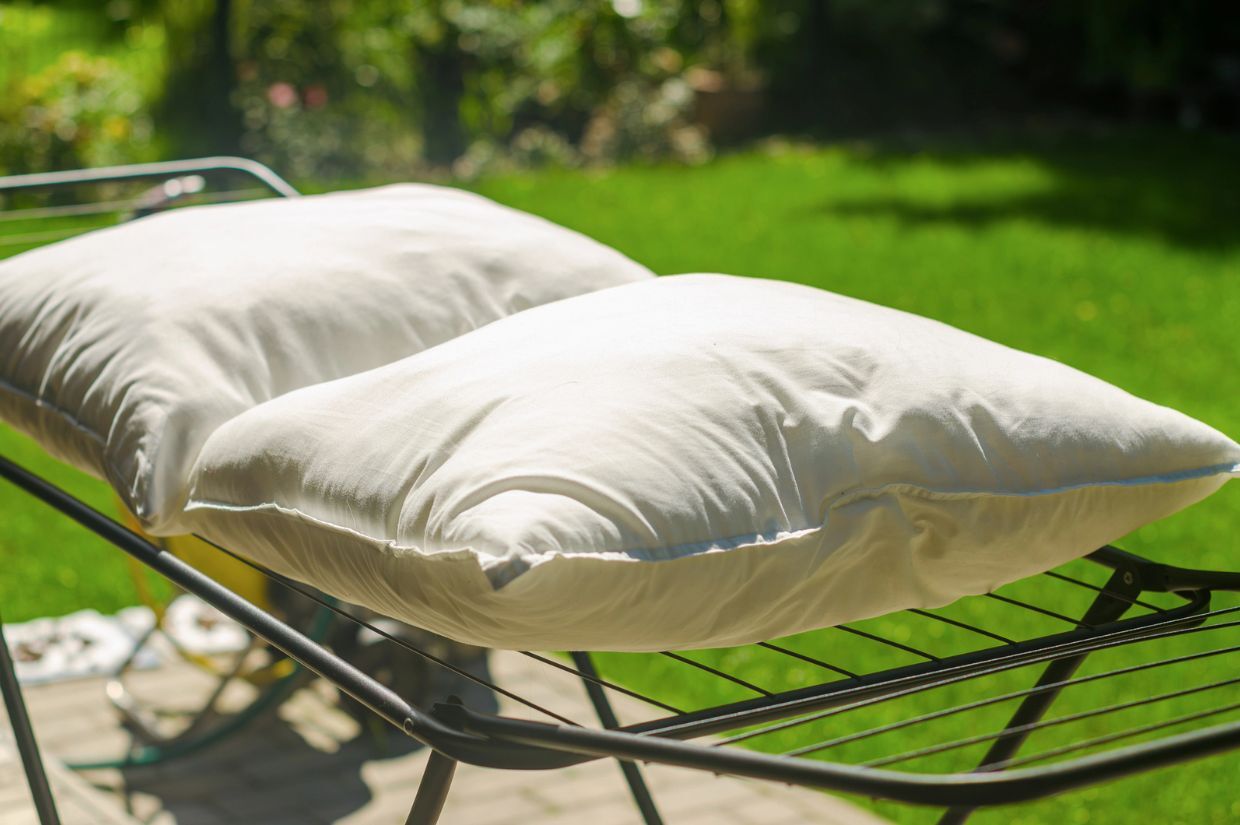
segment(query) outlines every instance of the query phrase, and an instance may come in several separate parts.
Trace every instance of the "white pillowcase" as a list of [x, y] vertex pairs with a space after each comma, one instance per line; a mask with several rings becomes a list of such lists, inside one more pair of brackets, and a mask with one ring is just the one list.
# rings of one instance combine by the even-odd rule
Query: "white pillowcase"
[[0, 263], [0, 418], [29, 434], [56, 456], [108, 480], [151, 532], [167, 532], [184, 499], [185, 479], [200, 446], [215, 427], [245, 409], [294, 389], [389, 363], [525, 308], [596, 289], [653, 277], [649, 271], [599, 242], [460, 190], [427, 185], [397, 185], [366, 191], [185, 209], [161, 214], [36, 250]]
[[386, 367], [288, 394], [238, 416], [210, 437], [195, 468], [187, 518], [195, 530], [286, 574], [363, 605], [460, 640], [494, 647], [644, 650], [738, 644], [909, 608], [938, 606], [1053, 567], [1203, 498], [1240, 470], [1240, 446], [1210, 427], [1053, 361], [1019, 352], [927, 319], [801, 286], [716, 275], [685, 275], [614, 288], [530, 310]]

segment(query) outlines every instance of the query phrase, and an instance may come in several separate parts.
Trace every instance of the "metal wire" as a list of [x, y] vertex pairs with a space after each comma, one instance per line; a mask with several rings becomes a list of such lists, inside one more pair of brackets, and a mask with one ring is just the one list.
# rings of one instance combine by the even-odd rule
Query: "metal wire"
[[1103, 587], [1054, 571], [1045, 571], [1045, 575], [1060, 580], [1100, 593], [1105, 593], [1110, 598], [1136, 606], [1140, 606], [1159, 613], [1166, 613], [1166, 609], [1157, 605], [1107, 589]]
[[[208, 542], [224, 553], [239, 560], [285, 586], [347, 618], [405, 649], [447, 669], [549, 717], [570, 725], [578, 726], [576, 723], [546, 708], [454, 666], [415, 647], [404, 640], [390, 634], [338, 608], [299, 585], [287, 579], [218, 545]], [[871, 767], [942, 751], [963, 747], [976, 741], [985, 741], [1016, 732], [1030, 731], [1083, 718], [1089, 715], [1099, 715], [1124, 709], [1166, 700], [1177, 695], [1199, 692], [1208, 688], [1193, 688], [1168, 696], [1150, 697], [1123, 705], [1117, 705], [1067, 717], [1062, 717], [1029, 725], [1006, 729], [995, 733], [949, 743], [942, 743], [924, 754], [912, 752], [876, 761]], [[779, 730], [806, 724], [812, 721], [879, 702], [940, 686], [958, 680], [948, 679], [929, 686], [921, 686], [891, 695], [865, 700], [808, 717], [805, 717], [725, 739], [717, 744], [731, 744]], [[711, 666], [670, 651], [664, 651], [661, 655], [703, 671], [763, 696], [770, 697], [776, 694], [752, 683]], [[1064, 687], [1064, 684], [1042, 686], [1014, 693], [1002, 698], [995, 698], [970, 705], [938, 712], [938, 714], [912, 720], [906, 720], [898, 727], [905, 727], [935, 718], [982, 706]], [[596, 677], [591, 681], [679, 715], [684, 711], [653, 698]], [[917, 654], [935, 661], [941, 660], [909, 646], [851, 628], [840, 626], [841, 629], [886, 645]], [[759, 643], [766, 649], [836, 670], [834, 666], [811, 657], [771, 643]], [[585, 678], [581, 671], [528, 651], [523, 651], [524, 655], [560, 670]], [[786, 756], [801, 756], [839, 744], [844, 741], [832, 741], [789, 751]], [[885, 732], [880, 728], [839, 739], [850, 741]], [[1150, 663], [1126, 669], [1130, 672], [1171, 664], [1165, 661], [1160, 663]], [[1101, 674], [1067, 681], [1073, 684], [1096, 680], [1102, 678]], [[1229, 626], [1225, 624], [1187, 628], [1186, 631], [1199, 631]], [[966, 674], [962, 679], [977, 678], [984, 673]], [[1240, 609], [1237, 607], [1214, 612], [1224, 613]], [[1239, 681], [1239, 678], [1214, 686], [1221, 686]], [[1030, 604], [1028, 607], [1040, 613], [1045, 612]], [[1013, 600], [1017, 606], [1026, 606], [1023, 602]], [[1204, 617], [1191, 617], [1201, 621]], [[1205, 658], [1195, 655], [1189, 658]]]
[[774, 693], [749, 682], [705, 664], [696, 661], [676, 653], [662, 650], [661, 655], [691, 666], [720, 678], [728, 681], [761, 695], [769, 697], [774, 695]]
[[[961, 620], [939, 615], [923, 609], [911, 609], [906, 612], [952, 626], [999, 642], [1005, 645], [1017, 645], [1018, 641], [993, 631]], [[915, 647], [883, 637], [877, 634], [840, 624], [836, 629], [912, 654], [928, 661], [943, 661], [941, 657]], [[849, 678], [859, 678], [860, 674], [809, 655], [769, 642], [758, 642], [758, 646], [823, 668]], [[998, 596], [1000, 600], [1011, 606], [1054, 617], [1078, 626], [1091, 627], [1086, 624], [1063, 615], [1010, 597]], [[1104, 588], [1097, 588], [1087, 583], [1064, 576], [1064, 580], [1102, 592]], [[1129, 603], [1145, 604], [1108, 591], [1107, 595]], [[730, 675], [714, 669], [708, 669], [715, 675], [735, 681]], [[763, 694], [762, 689], [746, 683], [747, 688]], [[690, 662], [696, 667], [707, 669], [694, 662]], [[1156, 608], [1161, 613], [1165, 613], [1166, 609]]]
[[1087, 749], [1125, 739], [1230, 712], [1240, 709], [1240, 701], [1221, 707], [1187, 714], [1168, 720], [1149, 724], [1117, 733], [1109, 734], [1041, 752], [1033, 755], [996, 762], [986, 766], [984, 771], [997, 771], [1033, 763], [1069, 753]]
[[[907, 612], [985, 637], [1006, 645], [1017, 645], [1017, 640], [980, 626], [925, 610], [913, 608]], [[835, 629], [917, 656], [928, 661], [942, 661], [943, 657], [871, 632], [840, 624]], [[860, 674], [812, 656], [769, 642], [758, 642], [758, 646], [823, 668], [849, 678], [858, 678]], [[1079, 627], [1092, 628], [1088, 624], [1059, 613], [1009, 597], [996, 594], [988, 594], [1011, 606], [1059, 619]], [[1109, 591], [1077, 579], [1048, 571], [1050, 575], [1098, 592], [1105, 592], [1119, 601], [1142, 606], [1165, 614], [1165, 609]], [[715, 675], [728, 679], [730, 675], [712, 669]], [[760, 688], [746, 684], [748, 688], [757, 692], [763, 692]]]
[[[27, 221], [126, 213], [141, 209], [151, 208], [151, 204], [142, 197], [117, 200], [0, 210], [0, 222], [13, 221]], [[169, 201], [164, 208], [179, 208], [185, 206], [227, 202], [240, 202], [269, 194], [264, 189], [248, 188], [210, 192], [201, 192], [180, 196]], [[69, 230], [49, 230], [24, 236], [36, 240], [52, 240], [65, 236], [56, 234], [67, 231], [75, 233], [88, 231], [99, 227], [91, 226]], [[15, 244], [22, 236], [0, 236], [0, 243]]]
[[[233, 552], [212, 543], [217, 549], [257, 570], [270, 578], [364, 627], [405, 649], [547, 716], [570, 725], [577, 724], [559, 714], [452, 665], [357, 617], [332, 605], [312, 592], [280, 575]], [[763, 696], [774, 696], [772, 692], [726, 672], [670, 651], [663, 651], [662, 655], [738, 685]], [[893, 697], [878, 697], [870, 700], [801, 719], [723, 740], [720, 744], [729, 744], [781, 729], [808, 723], [816, 718], [821, 718]], [[622, 686], [594, 677], [590, 681], [676, 714], [683, 714], [682, 710], [654, 698]], [[886, 645], [918, 654], [937, 662], [942, 660], [910, 647], [863, 631], [840, 626], [841, 629]], [[837, 672], [843, 670], [814, 658], [765, 641], [761, 647], [821, 666]], [[578, 670], [529, 651], [521, 651], [527, 656], [542, 663], [582, 678], [589, 678]], [[821, 744], [804, 748], [787, 754], [797, 756], [827, 747]], [[1039, 691], [1031, 690], [1022, 692], [1026, 695]]]
[[[855, 701], [851, 703], [768, 725], [722, 740], [717, 744], [726, 744], [790, 728], [927, 691], [1019, 668], [1047, 662], [1069, 655], [1056, 650], [1042, 651], [1032, 658], [1006, 657], [998, 658], [991, 667], [953, 675], [949, 674], [932, 683], [916, 683], [909, 687]], [[1188, 635], [1240, 626], [1240, 620], [1211, 625], [1179, 626], [1191, 622], [1202, 622], [1210, 618], [1229, 614], [1240, 611], [1239, 605], [1166, 622], [1159, 631], [1141, 631], [1139, 636], [1130, 631], [1119, 631], [1094, 642], [1085, 652], [1132, 643]], [[736, 727], [745, 723], [740, 719]]]
[[[943, 663], [944, 678], [728, 738], [717, 744], [730, 744], [916, 693], [1070, 655], [1043, 650], [1024, 657], [995, 648], [994, 666], [966, 673], [951, 674], [960, 660], [955, 656], [943, 658], [882, 636], [841, 625], [841, 631], [917, 656], [932, 664], [918, 664], [935, 672], [934, 663]], [[1108, 672], [1067, 679], [964, 704], [828, 740], [787, 753], [799, 756], [975, 709], [1095, 681], [1235, 652], [1239, 645], [1120, 668]], [[312, 590], [215, 544], [211, 545], [291, 590], [428, 661], [562, 723], [577, 727], [572, 721], [427, 652], [338, 607]], [[1238, 677], [1004, 729], [877, 760], [869, 765], [879, 765], [951, 750], [1017, 733], [1029, 732], [1234, 685]], [[1238, 703], [1081, 741], [1033, 755], [988, 765], [982, 770], [996, 770], [1031, 763], [1239, 709]], [[1240, 606], [1172, 620], [1156, 627], [1179, 629], [1152, 633], [1139, 627], [1102, 636], [1115, 641], [1079, 646], [1084, 652], [1134, 642], [1240, 626], [1240, 621], [1189, 627], [1183, 625], [1240, 610]], [[0, 222], [78, 217], [152, 207], [142, 198], [134, 200], [38, 207], [0, 212]], [[769, 642], [759, 642], [756, 646], [842, 675], [846, 680], [838, 683], [850, 691], [849, 679], [859, 686], [899, 682], [893, 669], [878, 669], [873, 680], [800, 651]], [[685, 711], [533, 652], [522, 651], [529, 658], [678, 715]], [[784, 698], [732, 674], [667, 650], [662, 655], [779, 702]], [[0, 236], [0, 246], [29, 245], [70, 237], [96, 226]], [[1118, 601], [1163, 614], [1167, 609], [1051, 570], [1049, 577], [1100, 593]], [[1003, 635], [969, 623], [916, 608], [907, 612], [1009, 645], [1021, 644]], [[990, 599], [1091, 630], [1094, 626], [1049, 609], [1000, 594], [986, 594]], [[262, 193], [258, 190], [236, 190], [187, 196], [159, 206], [166, 207], [230, 200]]]
[[[574, 722], [548, 709], [452, 665], [340, 609], [282, 576], [217, 545], [211, 544], [221, 551], [239, 560], [285, 586], [347, 618], [405, 649], [549, 717], [570, 725], [579, 726]], [[874, 767], [891, 762], [953, 749], [1017, 732], [1031, 731], [1080, 719], [1167, 700], [1176, 696], [1199, 692], [1240, 682], [1238, 678], [1207, 686], [1182, 690], [1171, 694], [1149, 697], [1131, 702], [1028, 725], [1005, 729], [996, 733], [938, 745], [924, 754], [913, 752], [878, 760], [868, 766]], [[725, 739], [716, 744], [731, 744], [779, 730], [806, 724], [812, 721], [882, 701], [888, 701], [898, 696], [922, 691], [964, 679], [977, 678], [988, 672], [967, 674], [957, 679], [949, 679], [927, 686], [921, 686], [894, 694], [861, 701], [844, 707], [805, 717]], [[1103, 673], [1059, 683], [1038, 687], [930, 714], [887, 727], [893, 730], [970, 709], [1065, 687], [1070, 684], [1077, 684], [1104, 678]], [[663, 651], [661, 655], [703, 671], [763, 696], [771, 697], [776, 694], [759, 686], [721, 670], [670, 651]], [[661, 708], [673, 714], [684, 714], [682, 710], [628, 688], [594, 677], [590, 681]], [[841, 630], [899, 649], [915, 654], [936, 662], [942, 660], [916, 648], [856, 629], [840, 626]], [[787, 756], [801, 756], [836, 745], [885, 732], [886, 728], [868, 731], [788, 752]], [[760, 647], [838, 672], [843, 669], [804, 654], [764, 641]], [[577, 669], [528, 651], [521, 651], [525, 655], [542, 663], [582, 678], [589, 678]], [[1134, 672], [1172, 664], [1171, 659], [1156, 663], [1147, 663], [1108, 674], [1113, 677], [1121, 672]], [[1202, 626], [1187, 628], [1179, 632], [1201, 631], [1239, 624], [1235, 622], [1229, 624]], [[1039, 613], [1056, 614], [1016, 600], [1010, 601], [1017, 606], [1025, 607]], [[1184, 661], [1222, 653], [1213, 651], [1205, 654], [1193, 654], [1181, 657]], [[1209, 612], [1206, 616], [1240, 610], [1238, 607]], [[961, 623], [962, 629], [976, 631], [984, 629]], [[1190, 617], [1200, 622], [1205, 619], [1200, 616]], [[991, 634], [983, 631], [983, 635], [993, 638], [996, 634]], [[842, 675], [860, 678], [845, 671]], [[935, 616], [919, 610], [919, 615]], [[1138, 735], [1139, 729], [1130, 735]], [[1179, 635], [1172, 631], [1169, 635]]]
[[128, 211], [137, 205], [137, 201], [130, 199], [124, 200], [101, 201], [78, 204], [69, 204], [45, 207], [33, 207], [5, 210], [0, 210], [0, 221], [35, 220], [50, 218], [72, 217]]
[[276, 582], [393, 643], [406, 650], [419, 656], [464, 678], [556, 720], [572, 726], [579, 727], [578, 723], [527, 699], [431, 654], [384, 630], [353, 615], [301, 585], [201, 536], [195, 536], [221, 552], [261, 573]]
[[1014, 606], [1020, 607], [1079, 627], [1093, 629], [1094, 626], [1079, 619], [1075, 619], [1060, 613], [1010, 597], [995, 593], [985, 593], [986, 597]]
[[833, 627], [835, 629], [907, 652], [930, 661], [939, 661], [940, 657], [904, 644], [890, 640], [872, 633], [840, 624]]
[[756, 646], [783, 654], [850, 678], [856, 678], [858, 674], [799, 652], [768, 642], [758, 642]]
[[1017, 641], [999, 634], [962, 621], [943, 616], [925, 610], [913, 608], [906, 612], [928, 618], [972, 632], [998, 641], [1005, 644], [1012, 645]]
[[682, 714], [686, 711], [642, 694], [638, 692], [587, 673], [579, 669], [529, 651], [518, 651], [523, 655], [546, 665], [572, 674], [582, 679], [653, 705], [676, 714]]
[[[1153, 662], [1144, 663], [1040, 685], [946, 708], [822, 742], [790, 751], [784, 755], [795, 756], [806, 755], [864, 739], [964, 712], [1079, 685], [1130, 674], [1240, 651], [1240, 645], [1179, 656]], [[751, 738], [758, 734], [749, 732], [731, 738], [720, 743], [726, 744]], [[805, 724], [816, 720], [808, 719], [796, 723]]]
[[877, 759], [864, 763], [865, 767], [878, 767], [941, 753], [1019, 733], [1031, 732], [1170, 700], [1240, 683], [1240, 676], [1229, 679], [1127, 701], [1066, 715], [1015, 726], [1007, 727], [1001, 730], [958, 739]]
[[[1119, 668], [1105, 673], [1067, 679], [947, 708], [799, 748], [785, 755], [801, 756], [988, 706], [1100, 680], [1238, 651], [1238, 646]], [[573, 721], [436, 656], [324, 599], [312, 590], [220, 546], [215, 548], [293, 591], [431, 663], [564, 724], [578, 726]], [[1025, 733], [1233, 685], [1240, 681], [1239, 677], [1043, 720], [889, 756], [866, 764], [878, 766], [948, 751], [1018, 733]], [[812, 722], [852, 710], [1033, 662], [1018, 662], [942, 679], [730, 737], [717, 744], [732, 744]], [[0, 212], [0, 222], [80, 217], [118, 213], [151, 207], [146, 198], [79, 204], [48, 206]], [[1225, 707], [1102, 737], [987, 767], [993, 769], [1031, 762], [1223, 712]], [[531, 651], [520, 651], [530, 659], [675, 714], [685, 714], [680, 708]], [[660, 654], [764, 697], [776, 697], [775, 693], [721, 669], [667, 650]], [[760, 642], [755, 646], [826, 670], [861, 684], [864, 676], [814, 656], [771, 642]], [[0, 236], [0, 246], [29, 245], [70, 237], [97, 227], [76, 227]], [[1020, 643], [1005, 635], [971, 623], [919, 609], [907, 612], [1010, 646]], [[869, 631], [842, 625], [837, 630], [907, 653], [933, 663], [953, 661]], [[1167, 612], [1165, 608], [1050, 570], [1047, 577], [1161, 614]], [[1041, 606], [992, 592], [988, 598], [1082, 628], [1094, 629], [1091, 624]], [[259, 193], [256, 189], [194, 194], [161, 206], [167, 207], [219, 201], [233, 201]], [[1184, 629], [1181, 633], [1229, 626], [1225, 624]]]

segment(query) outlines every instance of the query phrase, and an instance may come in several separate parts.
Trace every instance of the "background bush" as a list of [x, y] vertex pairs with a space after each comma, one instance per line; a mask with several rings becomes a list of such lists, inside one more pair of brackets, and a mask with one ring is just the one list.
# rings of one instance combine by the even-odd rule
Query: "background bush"
[[594, 164], [639, 159], [704, 160], [714, 144], [788, 129], [835, 136], [1081, 117], [1168, 122], [1187, 128], [1235, 129], [1240, 123], [1240, 18], [1221, 0], [1189, 0], [1171, 5], [1150, 0], [992, 0], [988, 2], [824, 0], [438, 0], [299, 3], [289, 0], [113, 0], [105, 4], [0, 2], [5, 44], [0, 63], [4, 131], [0, 162], [6, 170], [224, 152], [253, 154], [297, 178], [385, 177], [431, 166], [471, 176], [496, 166]]
[[141, 91], [133, 78], [110, 59], [71, 51], [40, 73], [12, 82], [0, 102], [0, 167], [15, 173], [105, 165], [150, 157], [152, 147], [150, 119], [145, 112]]

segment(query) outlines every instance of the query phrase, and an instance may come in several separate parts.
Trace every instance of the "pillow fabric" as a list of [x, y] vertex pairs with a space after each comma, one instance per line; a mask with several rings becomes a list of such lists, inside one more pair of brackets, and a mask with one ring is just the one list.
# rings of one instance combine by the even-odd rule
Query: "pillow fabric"
[[463, 191], [428, 185], [397, 185], [366, 191], [181, 209], [82, 236], [0, 262], [0, 418], [35, 438], [54, 455], [109, 481], [150, 532], [163, 533], [184, 501], [185, 479], [201, 444], [217, 425], [253, 406], [290, 390], [384, 365], [522, 309], [588, 291], [652, 277], [650, 272], [617, 252], [569, 230]]
[[798, 285], [714, 275], [684, 275], [623, 286], [532, 309], [383, 368], [288, 394], [244, 413], [211, 435], [194, 470], [186, 517], [196, 531], [279, 571], [353, 601], [456, 639], [492, 647], [645, 650], [739, 644], [913, 607], [934, 607], [1051, 568], [1203, 498], [1240, 471], [1240, 446], [1206, 425], [1058, 363], [996, 344], [928, 319]]

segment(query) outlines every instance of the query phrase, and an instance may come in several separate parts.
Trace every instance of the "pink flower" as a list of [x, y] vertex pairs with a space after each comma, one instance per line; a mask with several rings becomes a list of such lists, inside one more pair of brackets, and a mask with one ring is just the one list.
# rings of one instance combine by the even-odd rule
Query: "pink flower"
[[276, 82], [269, 86], [267, 92], [267, 97], [270, 103], [274, 106], [282, 109], [291, 107], [297, 103], [298, 99], [297, 93], [293, 86], [285, 82]]

